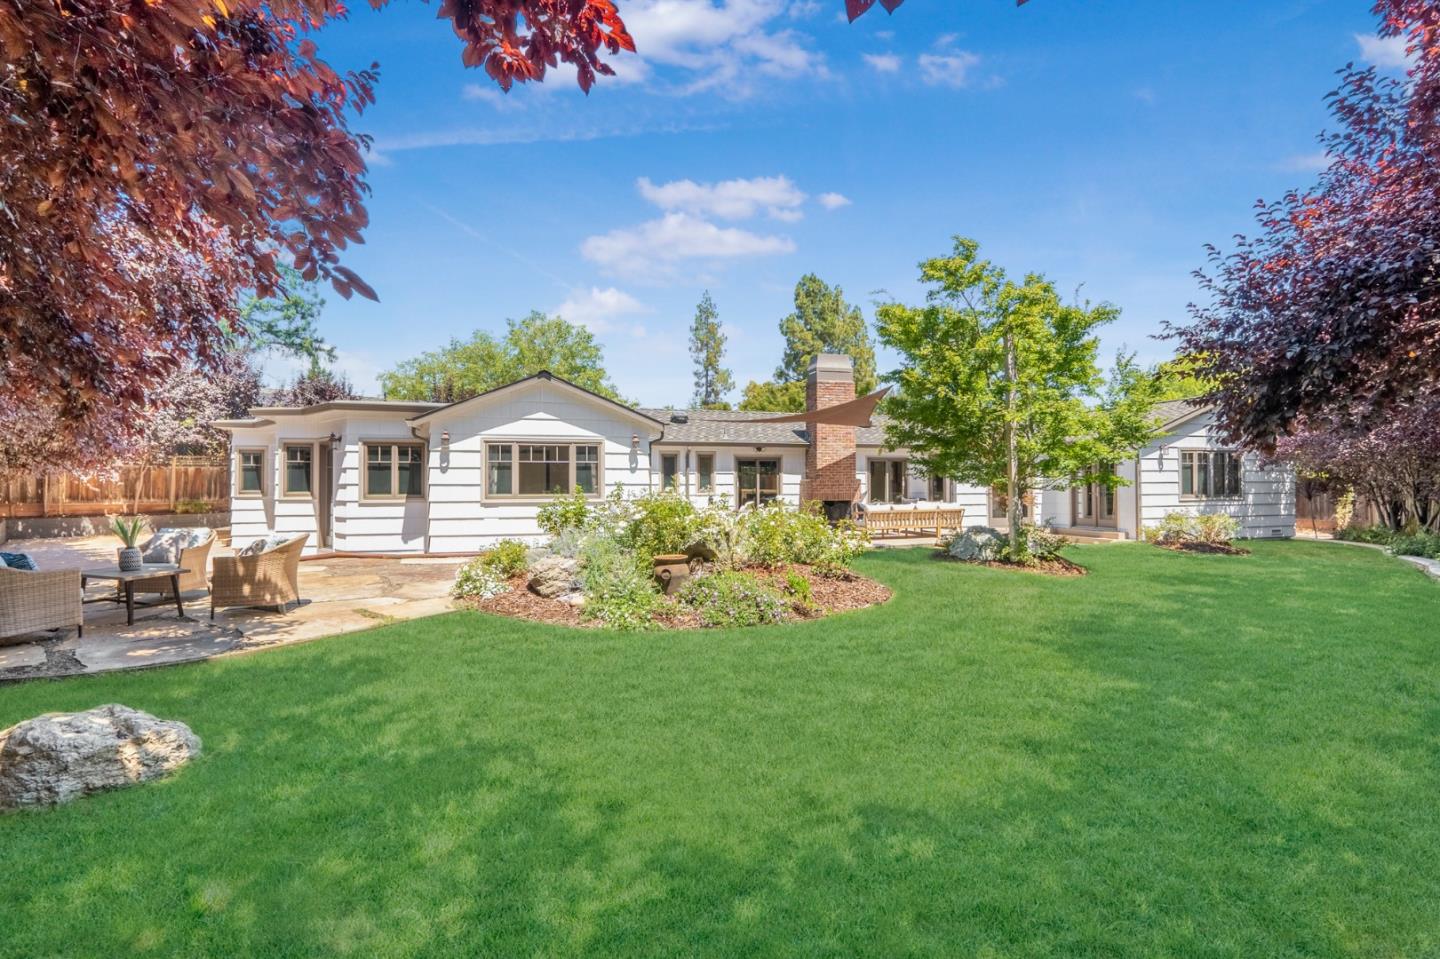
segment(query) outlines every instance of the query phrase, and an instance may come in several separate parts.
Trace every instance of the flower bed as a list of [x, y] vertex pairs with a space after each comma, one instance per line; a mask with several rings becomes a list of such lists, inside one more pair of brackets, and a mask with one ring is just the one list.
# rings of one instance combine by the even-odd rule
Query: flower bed
[[1062, 556], [1060, 552], [1068, 543], [1063, 537], [1036, 526], [1025, 526], [1022, 530], [1023, 549], [1016, 556], [1007, 534], [991, 527], [979, 526], [960, 531], [935, 555], [938, 559], [996, 568], [1059, 576], [1081, 576], [1089, 573], [1086, 568]]
[[1238, 556], [1250, 554], [1251, 550], [1233, 545], [1233, 540], [1240, 528], [1239, 522], [1227, 514], [1208, 514], [1192, 515], [1180, 512], [1173, 512], [1165, 515], [1158, 526], [1145, 530], [1145, 538], [1155, 545], [1176, 552]]
[[[816, 510], [773, 503], [757, 509], [732, 510], [723, 501], [700, 510], [674, 493], [654, 493], [628, 499], [618, 491], [597, 504], [577, 497], [558, 500], [542, 509], [538, 520], [550, 537], [546, 546], [529, 549], [520, 543], [504, 542], [460, 570], [452, 595], [466, 605], [494, 613], [550, 623], [631, 630], [753, 626], [801, 621], [884, 602], [891, 595], [887, 587], [849, 571], [849, 562], [869, 545], [864, 533], [848, 523], [832, 525]], [[689, 556], [690, 580], [671, 595], [663, 595], [654, 576], [653, 559], [670, 553]]]

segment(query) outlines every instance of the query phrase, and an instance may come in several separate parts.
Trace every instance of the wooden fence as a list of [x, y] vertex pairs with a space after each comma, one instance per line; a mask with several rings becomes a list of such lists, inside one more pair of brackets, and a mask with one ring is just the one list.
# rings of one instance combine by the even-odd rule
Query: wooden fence
[[114, 478], [102, 479], [56, 474], [0, 473], [0, 519], [103, 515], [115, 513], [203, 512], [228, 509], [229, 484], [228, 459], [178, 456], [162, 464], [122, 467]]

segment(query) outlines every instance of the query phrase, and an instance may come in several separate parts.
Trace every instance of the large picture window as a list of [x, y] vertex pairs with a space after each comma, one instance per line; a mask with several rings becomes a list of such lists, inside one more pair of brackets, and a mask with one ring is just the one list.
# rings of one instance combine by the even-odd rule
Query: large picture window
[[486, 497], [521, 497], [531, 499], [570, 494], [577, 491], [589, 496], [599, 496], [602, 486], [601, 447], [597, 444], [491, 443], [486, 446]]
[[283, 446], [284, 460], [283, 483], [283, 495], [290, 497], [310, 497], [313, 493], [313, 445], [307, 444], [287, 444]]
[[237, 495], [254, 497], [264, 495], [264, 458], [265, 454], [263, 449], [239, 449], [237, 453], [236, 480]]
[[1242, 482], [1242, 455], [1239, 451], [1219, 450], [1183, 450], [1179, 452], [1181, 476], [1181, 496], [1188, 498], [1224, 498], [1241, 496]]
[[781, 481], [781, 473], [779, 460], [741, 459], [736, 462], [737, 490], [737, 507], [748, 505], [761, 505], [778, 499], [780, 495]]
[[373, 500], [417, 498], [424, 497], [425, 448], [424, 444], [375, 442], [364, 444], [364, 461], [363, 490], [364, 498]]

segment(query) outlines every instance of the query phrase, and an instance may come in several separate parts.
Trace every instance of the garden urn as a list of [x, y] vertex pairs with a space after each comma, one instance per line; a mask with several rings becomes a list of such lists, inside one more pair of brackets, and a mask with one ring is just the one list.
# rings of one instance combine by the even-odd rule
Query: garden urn
[[655, 555], [654, 560], [654, 575], [663, 592], [667, 595], [674, 595], [690, 577], [690, 559], [685, 553]]

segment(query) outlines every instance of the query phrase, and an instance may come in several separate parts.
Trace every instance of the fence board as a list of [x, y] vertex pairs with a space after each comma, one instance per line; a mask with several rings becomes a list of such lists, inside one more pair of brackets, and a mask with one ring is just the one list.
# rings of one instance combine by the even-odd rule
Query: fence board
[[193, 503], [198, 511], [223, 510], [228, 504], [229, 475], [228, 460], [203, 457], [176, 457], [163, 464], [122, 467], [114, 478], [14, 473], [0, 473], [0, 518], [29, 518], [103, 515], [113, 513], [143, 513], [174, 512], [178, 504]]

